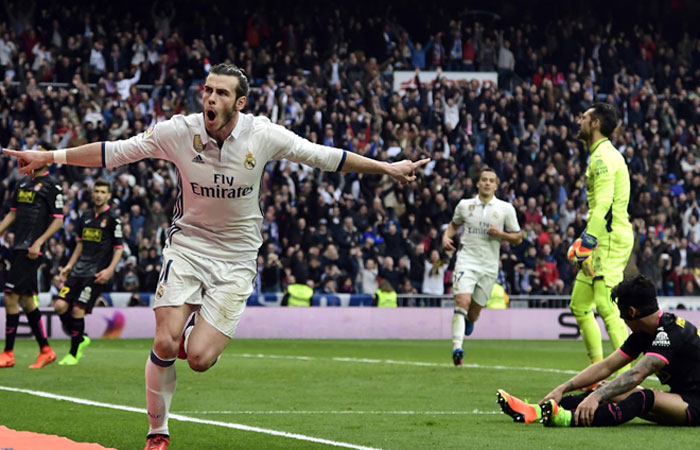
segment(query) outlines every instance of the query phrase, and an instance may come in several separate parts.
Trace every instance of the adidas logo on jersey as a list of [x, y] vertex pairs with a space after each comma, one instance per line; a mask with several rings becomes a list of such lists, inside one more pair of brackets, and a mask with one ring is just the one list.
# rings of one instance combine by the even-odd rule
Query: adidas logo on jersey
[[666, 332], [662, 330], [658, 332], [652, 344], [652, 346], [663, 347], [669, 347], [671, 343], [669, 338]]
[[196, 155], [192, 160], [192, 162], [200, 164], [204, 164], [205, 163], [201, 155]]

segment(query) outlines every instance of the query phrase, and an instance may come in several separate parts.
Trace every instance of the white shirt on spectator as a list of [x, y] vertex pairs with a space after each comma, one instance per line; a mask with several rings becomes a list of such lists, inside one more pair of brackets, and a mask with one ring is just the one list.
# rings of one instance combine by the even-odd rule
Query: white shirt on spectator
[[221, 146], [207, 134], [202, 113], [185, 116], [179, 114], [168, 120], [157, 124], [146, 132], [126, 140], [103, 143], [103, 163], [110, 169], [146, 158], [158, 158], [173, 162], [178, 170], [178, 194], [166, 245], [174, 245], [195, 254], [213, 259], [231, 261], [247, 261], [254, 260], [262, 243], [261, 229], [262, 217], [259, 204], [261, 181], [267, 162], [286, 158], [328, 171], [341, 170], [345, 160], [345, 151], [312, 143], [280, 126], [273, 124], [265, 117], [239, 113], [237, 124]]
[[16, 52], [17, 49], [15, 44], [13, 41], [0, 39], [0, 66], [6, 66], [11, 58]]
[[457, 101], [453, 102], [452, 106], [449, 105], [447, 101], [443, 100], [444, 112], [444, 118], [445, 124], [450, 126], [451, 129], [455, 129], [459, 122], [459, 112], [462, 102], [462, 98], [461, 95]]
[[361, 293], [366, 294], [374, 294], [378, 289], [378, 269], [376, 268], [370, 270], [366, 268], [362, 268], [360, 271], [361, 283]]
[[132, 85], [136, 84], [140, 79], [141, 73], [140, 69], [137, 70], [133, 77], [129, 79], [122, 79], [116, 83], [119, 94], [121, 99], [125, 100], [129, 97], [130, 93], [130, 89]]
[[99, 51], [94, 48], [91, 50], [89, 64], [94, 67], [97, 71], [101, 73], [105, 72], [106, 66], [104, 55]]
[[449, 265], [445, 263], [439, 266], [436, 271], [433, 271], [433, 264], [429, 261], [425, 261], [424, 275], [422, 289], [422, 294], [443, 295], [444, 293], [444, 280], [446, 271]]

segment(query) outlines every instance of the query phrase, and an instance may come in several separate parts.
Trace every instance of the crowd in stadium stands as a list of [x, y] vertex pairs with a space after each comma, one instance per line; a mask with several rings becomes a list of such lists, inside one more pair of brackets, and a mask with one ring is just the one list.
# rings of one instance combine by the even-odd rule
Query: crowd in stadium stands
[[[449, 294], [451, 256], [440, 249], [440, 237], [459, 199], [475, 195], [475, 181], [482, 166], [494, 167], [502, 184], [497, 195], [515, 205], [525, 237], [521, 245], [503, 248], [499, 281], [509, 294], [567, 294], [575, 276], [565, 250], [585, 227], [586, 206], [583, 174], [588, 154], [575, 138], [575, 118], [599, 99], [616, 105], [623, 120], [613, 142], [626, 157], [632, 183], [630, 213], [637, 237], [628, 272], [640, 272], [654, 279], [661, 294], [696, 295], [700, 292], [700, 86], [700, 41], [695, 35], [635, 24], [624, 28], [587, 17], [554, 21], [545, 26], [534, 19], [509, 22], [494, 15], [452, 11], [408, 1], [425, 20], [420, 28], [396, 11], [339, 6], [327, 11], [317, 5], [274, 15], [248, 8], [229, 14], [214, 2], [208, 11], [196, 8], [174, 14], [165, 2], [145, 11], [93, 3], [67, 4], [5, 1], [0, 26], [0, 145], [27, 150], [46, 140], [63, 149], [92, 141], [128, 138], [171, 116], [201, 111], [201, 85], [211, 65], [228, 60], [245, 69], [252, 85], [247, 112], [264, 115], [312, 141], [348, 149], [379, 160], [433, 158], [415, 185], [399, 186], [387, 177], [323, 173], [286, 161], [268, 165], [261, 202], [264, 242], [259, 258], [261, 292], [281, 292], [291, 274], [297, 282], [312, 282], [316, 292], [375, 293], [379, 278], [388, 280], [399, 293]], [[165, 161], [147, 160], [110, 172], [64, 166], [54, 168], [64, 182], [66, 228], [49, 241], [42, 279], [47, 290], [76, 242], [72, 227], [89, 204], [91, 181], [102, 175], [113, 182], [113, 203], [122, 216], [126, 246], [112, 289], [131, 292], [154, 292], [158, 278], [161, 248], [177, 194], [177, 170]], [[410, 69], [420, 81], [422, 70], [498, 72], [498, 87], [444, 79], [401, 92], [393, 91], [393, 73]], [[4, 215], [18, 179], [13, 160], [2, 156], [0, 193]], [[1, 239], [2, 271], [9, 265], [11, 232]]]

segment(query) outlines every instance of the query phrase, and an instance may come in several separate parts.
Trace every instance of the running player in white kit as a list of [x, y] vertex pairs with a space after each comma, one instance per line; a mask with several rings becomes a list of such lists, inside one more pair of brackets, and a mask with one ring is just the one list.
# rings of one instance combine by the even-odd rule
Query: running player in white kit
[[[203, 112], [186, 116], [177, 115], [130, 139], [114, 142], [93, 143], [66, 150], [44, 152], [3, 150], [20, 159], [20, 172], [27, 173], [44, 164], [53, 162], [81, 166], [113, 168], [146, 158], [159, 158], [173, 162], [178, 170], [179, 192], [163, 256], [163, 266], [155, 296], [156, 331], [152, 352], [146, 363], [146, 386], [147, 408], [150, 426], [145, 449], [166, 450], [169, 444], [168, 411], [176, 386], [175, 361], [178, 356], [186, 358], [192, 370], [206, 371], [215, 363], [234, 333], [255, 281], [257, 252], [263, 241], [260, 230], [262, 220], [259, 199], [264, 168], [268, 161], [286, 159], [330, 171], [388, 174], [403, 184], [414, 181], [416, 169], [426, 164], [430, 159], [389, 163], [377, 161], [335, 148], [315, 144], [262, 117], [241, 113], [247, 102], [248, 82], [243, 72], [229, 63], [213, 66], [204, 86]], [[187, 320], [194, 311], [193, 320]]]
[[453, 361], [456, 366], [461, 365], [464, 355], [463, 345], [464, 335], [470, 335], [482, 309], [486, 304], [497, 277], [501, 243], [502, 239], [516, 246], [523, 240], [514, 207], [510, 204], [495, 197], [494, 193], [498, 186], [498, 177], [493, 169], [485, 167], [481, 170], [477, 184], [478, 194], [475, 198], [461, 200], [458, 204], [452, 219], [445, 230], [442, 239], [442, 246], [449, 251], [455, 250], [453, 239], [462, 225], [463, 231], [453, 274], [453, 290], [456, 304], [452, 321], [453, 351]]

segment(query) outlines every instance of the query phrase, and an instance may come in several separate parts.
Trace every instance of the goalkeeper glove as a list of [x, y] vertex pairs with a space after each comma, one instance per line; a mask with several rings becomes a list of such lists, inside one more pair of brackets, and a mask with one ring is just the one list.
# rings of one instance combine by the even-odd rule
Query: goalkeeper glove
[[581, 235], [571, 246], [568, 251], [568, 258], [579, 270], [583, 270], [585, 275], [590, 276], [594, 275], [592, 256], [593, 252], [598, 246], [597, 239], [593, 236], [584, 231]]

